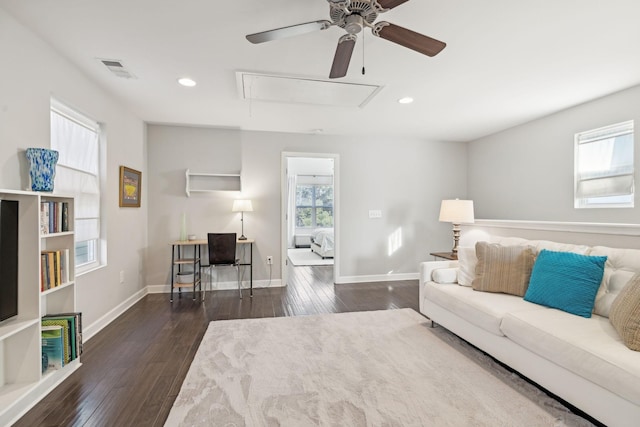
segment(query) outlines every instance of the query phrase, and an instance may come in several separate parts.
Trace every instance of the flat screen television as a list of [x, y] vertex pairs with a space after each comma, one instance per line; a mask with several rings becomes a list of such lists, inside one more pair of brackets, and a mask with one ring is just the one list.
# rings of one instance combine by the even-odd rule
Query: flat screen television
[[10, 200], [0, 200], [0, 322], [18, 315], [18, 231], [19, 209], [19, 202]]

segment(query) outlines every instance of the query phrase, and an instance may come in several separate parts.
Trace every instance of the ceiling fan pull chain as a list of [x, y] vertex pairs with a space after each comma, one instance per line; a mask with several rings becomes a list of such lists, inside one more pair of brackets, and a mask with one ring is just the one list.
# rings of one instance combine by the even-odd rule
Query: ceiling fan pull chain
[[362, 52], [362, 75], [365, 75], [365, 48], [364, 44], [365, 40], [365, 32], [363, 32], [362, 35], [362, 47], [363, 45]]

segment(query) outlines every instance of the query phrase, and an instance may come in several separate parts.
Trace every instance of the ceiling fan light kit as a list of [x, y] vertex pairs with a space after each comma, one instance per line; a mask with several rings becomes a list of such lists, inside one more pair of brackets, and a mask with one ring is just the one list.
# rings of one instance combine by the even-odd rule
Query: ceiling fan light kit
[[247, 35], [247, 40], [255, 44], [327, 29], [333, 26], [342, 27], [347, 33], [339, 38], [329, 78], [340, 78], [346, 75], [357, 37], [364, 27], [370, 28], [375, 36], [382, 38], [425, 55], [432, 57], [436, 55], [446, 47], [446, 43], [391, 23], [383, 21], [375, 23], [378, 15], [398, 6], [409, 0], [327, 0], [330, 7], [330, 20], [321, 20], [279, 28], [258, 33]]

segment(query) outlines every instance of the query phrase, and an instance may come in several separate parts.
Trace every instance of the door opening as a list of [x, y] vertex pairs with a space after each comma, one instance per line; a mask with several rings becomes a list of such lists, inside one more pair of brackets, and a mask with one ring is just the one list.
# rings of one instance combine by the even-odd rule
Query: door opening
[[335, 284], [338, 275], [339, 231], [339, 199], [338, 154], [294, 153], [288, 152], [282, 155], [282, 211], [281, 215], [282, 225], [282, 278], [285, 285], [291, 268], [306, 266], [322, 266], [326, 269], [333, 265], [333, 279]]

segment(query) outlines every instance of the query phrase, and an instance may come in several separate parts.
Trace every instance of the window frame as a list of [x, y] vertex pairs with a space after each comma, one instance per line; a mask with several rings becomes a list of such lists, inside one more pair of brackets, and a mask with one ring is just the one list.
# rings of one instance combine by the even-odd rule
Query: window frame
[[[296, 192], [295, 221], [297, 230], [299, 229], [333, 228], [335, 223], [334, 212], [334, 205], [333, 184], [313, 183], [300, 183], [296, 185]], [[317, 198], [316, 193], [318, 187], [330, 187], [332, 190], [331, 206], [317, 205], [316, 202]], [[301, 187], [312, 187], [311, 205], [298, 205], [297, 201], [298, 189]], [[317, 220], [317, 210], [319, 208], [331, 210], [332, 225], [328, 227], [326, 226], [318, 225]], [[307, 209], [311, 209], [312, 224], [308, 226], [298, 226], [298, 209]]]
[[[610, 208], [633, 208], [635, 199], [635, 140], [634, 135], [635, 129], [634, 119], [574, 134], [574, 208], [579, 209]], [[621, 168], [614, 169], [611, 164], [609, 170], [598, 173], [598, 177], [592, 171], [592, 176], [587, 178], [581, 178], [582, 173], [580, 161], [580, 148], [586, 144], [593, 144], [628, 135], [631, 137], [631, 154], [630, 165], [625, 165]], [[606, 194], [598, 196], [582, 196], [581, 185], [589, 181], [617, 180], [621, 181], [627, 176], [627, 183], [630, 188], [630, 193], [624, 194]], [[624, 197], [628, 200], [619, 200]]]

